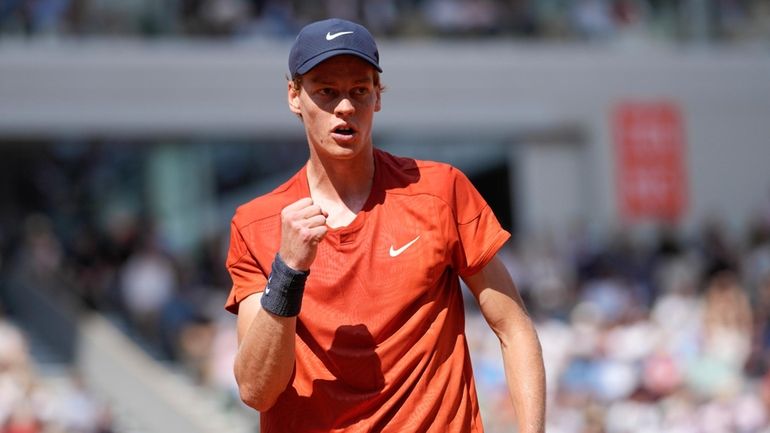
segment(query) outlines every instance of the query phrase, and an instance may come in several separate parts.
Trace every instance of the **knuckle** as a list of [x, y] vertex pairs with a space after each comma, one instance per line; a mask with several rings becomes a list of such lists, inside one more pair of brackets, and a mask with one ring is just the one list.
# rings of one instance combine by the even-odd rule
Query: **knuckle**
[[303, 242], [307, 242], [311, 240], [312, 238], [312, 234], [310, 230], [306, 228], [303, 227], [299, 232], [300, 238]]

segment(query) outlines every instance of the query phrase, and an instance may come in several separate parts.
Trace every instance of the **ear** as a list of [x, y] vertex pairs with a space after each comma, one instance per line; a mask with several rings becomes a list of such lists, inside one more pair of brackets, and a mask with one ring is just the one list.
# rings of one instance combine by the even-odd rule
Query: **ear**
[[300, 90], [294, 87], [294, 82], [290, 80], [287, 86], [287, 99], [290, 110], [296, 115], [301, 116], [300, 103]]
[[381, 109], [381, 94], [382, 92], [379, 86], [377, 86], [375, 92], [375, 96], [376, 98], [374, 110], [375, 112], [379, 112]]

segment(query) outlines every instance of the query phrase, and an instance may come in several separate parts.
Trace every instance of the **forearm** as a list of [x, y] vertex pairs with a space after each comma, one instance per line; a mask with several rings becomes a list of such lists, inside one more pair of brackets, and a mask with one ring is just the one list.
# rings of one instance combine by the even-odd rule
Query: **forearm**
[[545, 428], [545, 372], [543, 364], [541, 347], [534, 328], [522, 325], [522, 329], [510, 338], [501, 338], [501, 344], [505, 373], [509, 391], [517, 417], [519, 433], [543, 433]]
[[294, 368], [295, 358], [295, 343], [296, 317], [282, 317], [271, 314], [260, 308], [256, 313], [247, 330], [243, 333], [235, 361], [234, 371], [242, 400], [248, 405], [260, 411], [264, 411], [272, 407], [278, 397], [285, 389], [289, 382]]
[[522, 300], [507, 270], [499, 258], [495, 257], [489, 264], [476, 274], [464, 279], [477, 299], [483, 315], [501, 343], [504, 366], [509, 391], [516, 413], [519, 426], [519, 433], [544, 433], [545, 403], [545, 375], [540, 344], [532, 322], [527, 313]]
[[260, 411], [265, 411], [271, 408], [288, 385], [295, 367], [295, 345], [297, 316], [300, 312], [303, 293], [309, 270], [317, 252], [318, 245], [326, 234], [326, 213], [309, 197], [305, 197], [283, 208], [281, 212], [281, 244], [274, 260], [263, 292], [245, 297], [238, 306], [238, 341], [239, 347], [234, 366], [234, 372], [242, 400], [248, 405]]

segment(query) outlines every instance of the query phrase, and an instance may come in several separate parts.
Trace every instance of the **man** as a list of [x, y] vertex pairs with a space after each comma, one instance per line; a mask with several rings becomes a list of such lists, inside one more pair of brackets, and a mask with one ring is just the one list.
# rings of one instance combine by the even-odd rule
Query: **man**
[[288, 106], [304, 124], [310, 152], [309, 161], [295, 176], [272, 192], [239, 207], [233, 219], [227, 265], [234, 284], [225, 308], [237, 315], [239, 347], [234, 370], [243, 401], [260, 412], [262, 432], [483, 432], [464, 330], [464, 311], [458, 276], [463, 278], [479, 303], [482, 313], [500, 340], [508, 385], [521, 432], [543, 432], [544, 419], [544, 372], [538, 339], [512, 280], [496, 254], [509, 237], [485, 202], [463, 174], [449, 165], [396, 157], [372, 147], [371, 131], [374, 114], [381, 108], [380, 58], [374, 40], [363, 26], [332, 18], [305, 26], [297, 37], [289, 56]]

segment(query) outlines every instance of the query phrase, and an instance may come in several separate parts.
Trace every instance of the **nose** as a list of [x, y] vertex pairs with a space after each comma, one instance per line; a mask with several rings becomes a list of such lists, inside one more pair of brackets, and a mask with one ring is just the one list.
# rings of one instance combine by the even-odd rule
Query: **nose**
[[349, 98], [343, 97], [336, 106], [334, 111], [337, 116], [341, 117], [345, 117], [349, 116], [353, 114], [355, 110], [355, 108]]

